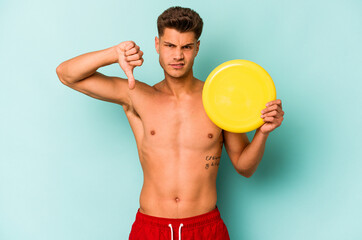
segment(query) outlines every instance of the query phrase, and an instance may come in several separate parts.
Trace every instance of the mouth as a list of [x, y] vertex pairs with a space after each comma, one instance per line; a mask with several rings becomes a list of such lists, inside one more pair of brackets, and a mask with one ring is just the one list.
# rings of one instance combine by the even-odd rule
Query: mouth
[[170, 65], [174, 68], [176, 69], [180, 69], [183, 68], [184, 64], [185, 63], [178, 63], [176, 64], [168, 64]]

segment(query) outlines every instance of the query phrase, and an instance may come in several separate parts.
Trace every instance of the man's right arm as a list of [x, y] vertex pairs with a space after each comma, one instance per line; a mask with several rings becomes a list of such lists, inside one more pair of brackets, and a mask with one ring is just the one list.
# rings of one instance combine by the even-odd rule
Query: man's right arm
[[[135, 43], [131, 41], [127, 41], [115, 46], [106, 49], [88, 53], [70, 59], [62, 63], [57, 67], [56, 72], [61, 82], [67, 86], [94, 98], [123, 105], [130, 107], [132, 103], [128, 92], [135, 87], [135, 80], [133, 76], [133, 70], [135, 66], [141, 66], [143, 62], [142, 57], [143, 53]], [[96, 71], [98, 68], [115, 63], [118, 63], [127, 75], [128, 79], [106, 76]]]

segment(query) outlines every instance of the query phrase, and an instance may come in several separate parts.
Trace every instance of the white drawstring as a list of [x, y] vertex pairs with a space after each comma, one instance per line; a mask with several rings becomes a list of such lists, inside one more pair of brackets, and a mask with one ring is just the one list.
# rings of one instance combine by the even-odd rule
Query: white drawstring
[[171, 240], [173, 240], [173, 232], [172, 225], [171, 224], [167, 225], [170, 227], [171, 231]]
[[183, 226], [182, 222], [179, 227], [179, 240], [181, 240], [181, 227]]
[[[171, 224], [167, 225], [170, 227], [171, 231], [171, 240], [173, 240], [173, 229]], [[179, 227], [179, 240], [181, 240], [181, 227], [183, 226], [182, 222]]]

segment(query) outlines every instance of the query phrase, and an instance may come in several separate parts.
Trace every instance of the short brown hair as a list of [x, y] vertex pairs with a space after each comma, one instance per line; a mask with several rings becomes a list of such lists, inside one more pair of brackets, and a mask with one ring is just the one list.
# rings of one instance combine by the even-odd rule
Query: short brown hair
[[189, 8], [185, 8], [177, 6], [171, 7], [166, 10], [159, 16], [157, 20], [157, 24], [158, 32], [159, 36], [163, 36], [165, 28], [170, 28], [175, 29], [180, 32], [187, 32], [191, 31], [195, 33], [195, 38], [198, 40], [202, 33], [203, 23], [202, 19], [197, 12]]

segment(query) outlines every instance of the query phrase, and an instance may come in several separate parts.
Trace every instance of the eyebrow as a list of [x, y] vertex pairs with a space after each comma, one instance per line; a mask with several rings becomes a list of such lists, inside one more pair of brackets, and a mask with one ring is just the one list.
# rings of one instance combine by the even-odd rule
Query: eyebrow
[[[183, 46], [184, 47], [185, 46], [194, 45], [194, 43], [189, 43]], [[168, 42], [165, 41], [164, 43], [166, 44], [175, 45], [175, 44]]]

